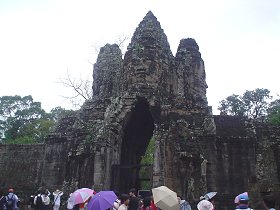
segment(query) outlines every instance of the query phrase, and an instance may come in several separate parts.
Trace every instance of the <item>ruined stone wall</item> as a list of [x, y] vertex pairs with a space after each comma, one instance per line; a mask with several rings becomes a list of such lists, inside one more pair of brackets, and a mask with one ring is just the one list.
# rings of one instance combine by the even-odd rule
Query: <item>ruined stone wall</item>
[[45, 144], [31, 145], [8, 145], [0, 144], [0, 185], [2, 189], [6, 191], [9, 187], [13, 187], [20, 196], [28, 196], [29, 194], [34, 192], [41, 183], [42, 171], [44, 163], [45, 148]]
[[[273, 190], [276, 186], [272, 183], [280, 183], [280, 149], [280, 130], [278, 126], [275, 126], [264, 124], [257, 123], [256, 126], [257, 147], [256, 148], [257, 152], [256, 161], [257, 175], [256, 173], [258, 179], [263, 180], [262, 188], [265, 191]], [[280, 191], [280, 186], [278, 186], [278, 190]]]
[[66, 169], [67, 165], [68, 153], [67, 139], [63, 138], [57, 138], [55, 139], [49, 138], [49, 141], [46, 142], [47, 146], [45, 148], [45, 155], [43, 165], [43, 170], [41, 178], [42, 182], [46, 185], [48, 189], [53, 190], [57, 188], [57, 187], [61, 188], [62, 184], [67, 176], [66, 175]]

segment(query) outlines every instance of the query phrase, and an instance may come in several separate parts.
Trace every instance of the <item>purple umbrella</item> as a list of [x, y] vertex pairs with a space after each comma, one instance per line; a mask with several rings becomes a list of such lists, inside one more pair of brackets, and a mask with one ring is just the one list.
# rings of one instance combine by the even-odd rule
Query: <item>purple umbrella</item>
[[117, 199], [117, 198], [116, 194], [112, 191], [100, 191], [100, 192], [94, 195], [91, 199], [88, 204], [88, 210], [105, 210], [112, 207], [114, 203]]

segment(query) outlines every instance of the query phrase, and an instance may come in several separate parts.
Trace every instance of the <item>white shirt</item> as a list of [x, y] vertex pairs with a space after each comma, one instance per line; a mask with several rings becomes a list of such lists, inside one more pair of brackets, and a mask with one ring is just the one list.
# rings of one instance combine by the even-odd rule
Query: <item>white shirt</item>
[[48, 195], [43, 194], [42, 197], [42, 201], [44, 205], [49, 205], [50, 203], [50, 199]]
[[43, 204], [45, 205], [49, 205], [50, 203], [50, 199], [48, 195], [40, 194], [38, 194], [34, 199], [34, 203], [36, 206], [37, 198], [37, 197], [41, 196]]
[[54, 205], [60, 205], [61, 199], [60, 198], [63, 194], [63, 192], [59, 192], [58, 194], [54, 192], [53, 191], [54, 199]]
[[18, 196], [16, 194], [9, 192], [7, 196], [6, 195], [6, 199], [12, 198], [14, 200], [14, 204], [13, 209], [17, 209]]
[[118, 209], [119, 210], [127, 210], [128, 207], [124, 204], [121, 204]]

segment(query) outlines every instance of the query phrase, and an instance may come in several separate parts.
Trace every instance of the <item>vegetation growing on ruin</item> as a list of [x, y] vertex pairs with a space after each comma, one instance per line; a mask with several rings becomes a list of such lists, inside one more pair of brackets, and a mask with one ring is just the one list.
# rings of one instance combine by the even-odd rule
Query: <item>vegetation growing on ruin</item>
[[[139, 174], [140, 178], [148, 179], [151, 178], [151, 170], [148, 170], [152, 167], [154, 160], [155, 142], [155, 140], [156, 139], [152, 138], [151, 139], [148, 146], [145, 154], [142, 158], [141, 163], [141, 165], [148, 165], [144, 167], [141, 167]], [[147, 190], [151, 189], [151, 180], [144, 180], [142, 181], [141, 182], [141, 189], [143, 190]], [[148, 166], [149, 164], [150, 166], [150, 167]]]

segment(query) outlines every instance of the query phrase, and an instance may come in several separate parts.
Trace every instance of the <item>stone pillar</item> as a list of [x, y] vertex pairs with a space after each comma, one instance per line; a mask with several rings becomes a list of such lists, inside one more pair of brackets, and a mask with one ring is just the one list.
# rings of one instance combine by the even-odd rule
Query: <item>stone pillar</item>
[[160, 175], [161, 169], [160, 165], [161, 160], [160, 155], [161, 157], [160, 152], [160, 145], [159, 140], [156, 140], [155, 143], [154, 161], [153, 168], [153, 187], [160, 186]]
[[105, 180], [104, 183], [104, 189], [110, 189], [111, 181], [111, 177], [112, 157], [111, 159], [113, 152], [111, 148], [106, 148], [105, 151], [106, 158], [105, 159], [105, 166], [106, 166], [104, 175], [103, 175]]
[[153, 174], [153, 182], [152, 186], [154, 187], [158, 187], [159, 186], [164, 185], [164, 160], [165, 162], [164, 155], [164, 147], [163, 145], [164, 143], [160, 136], [158, 134], [157, 126], [156, 124], [155, 136], [154, 134], [155, 140], [155, 148], [154, 155]]
[[95, 150], [94, 153], [95, 154], [94, 159], [94, 186], [96, 191], [99, 191], [103, 189], [104, 172], [102, 165], [103, 165], [102, 155], [102, 151], [103, 149], [102, 147], [100, 151]]

